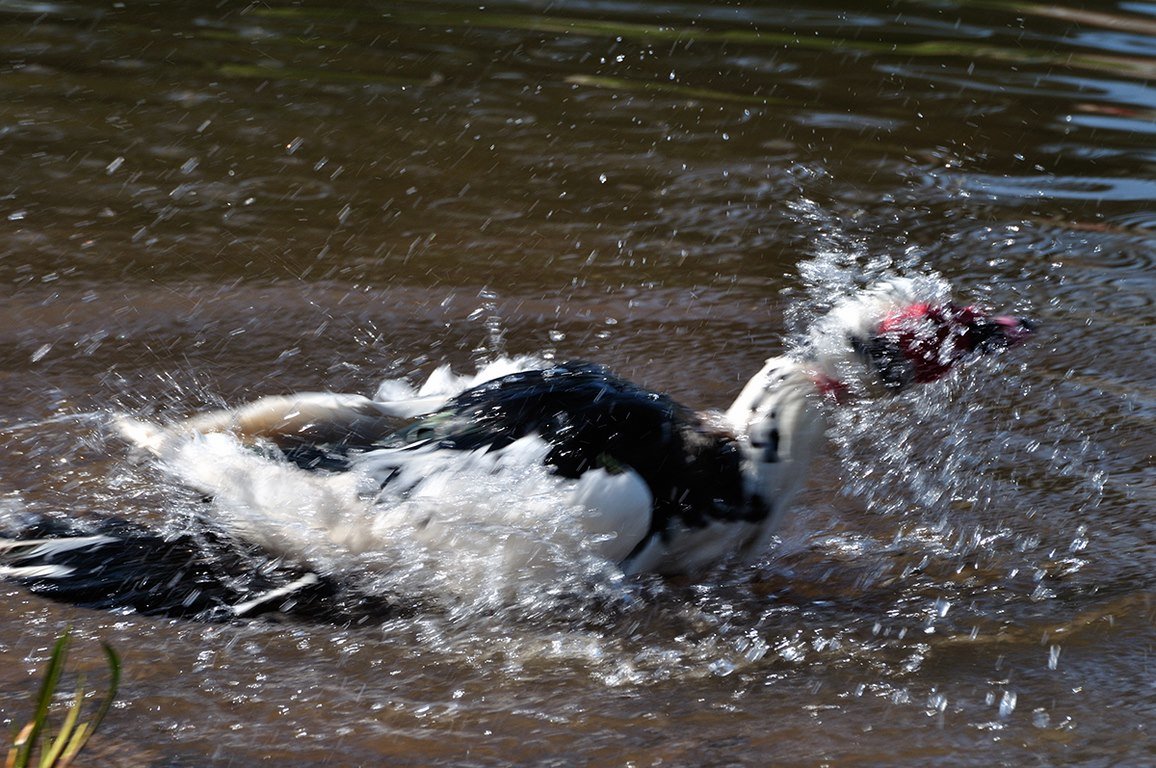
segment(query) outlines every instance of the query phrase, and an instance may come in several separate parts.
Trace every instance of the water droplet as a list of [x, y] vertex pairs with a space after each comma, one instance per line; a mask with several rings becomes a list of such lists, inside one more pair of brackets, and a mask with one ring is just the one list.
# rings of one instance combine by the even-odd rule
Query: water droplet
[[761, 660], [769, 650], [769, 646], [762, 638], [756, 637], [751, 640], [750, 646], [745, 650], [743, 654], [746, 659], [752, 663]]
[[38, 362], [46, 356], [51, 350], [53, 345], [50, 343], [46, 343], [41, 346], [32, 354], [31, 359], [32, 362]]
[[601, 183], [605, 184], [607, 181], [607, 177], [605, 173], [601, 173], [598, 178], [600, 182]]
[[712, 673], [718, 676], [727, 676], [734, 672], [736, 668], [735, 664], [728, 660], [724, 659], [719, 659], [709, 664], [709, 668]]
[[106, 173], [111, 175], [121, 167], [125, 161], [124, 156], [118, 156], [106, 166]]
[[999, 717], [1004, 718], [1009, 717], [1015, 709], [1017, 700], [1017, 694], [1012, 691], [1005, 691], [1002, 696], [999, 705]]

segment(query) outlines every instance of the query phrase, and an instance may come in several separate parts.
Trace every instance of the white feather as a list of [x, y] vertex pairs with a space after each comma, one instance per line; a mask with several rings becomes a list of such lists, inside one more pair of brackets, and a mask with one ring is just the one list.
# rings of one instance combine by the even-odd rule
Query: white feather
[[602, 469], [587, 471], [578, 479], [570, 495], [569, 505], [579, 510], [577, 521], [595, 551], [612, 562], [620, 562], [628, 556], [649, 531], [653, 498], [647, 485], [635, 471], [627, 470], [614, 474]]
[[506, 596], [521, 583], [545, 584], [576, 576], [591, 567], [610, 567], [629, 553], [649, 530], [651, 499], [645, 483], [632, 471], [615, 474], [596, 469], [576, 481], [553, 474], [542, 462], [551, 446], [532, 435], [497, 451], [445, 451], [433, 446], [382, 449], [362, 454], [345, 473], [306, 472], [289, 463], [251, 450], [230, 434], [192, 435], [169, 445], [161, 464], [182, 483], [212, 496], [215, 519], [241, 538], [323, 574], [343, 573], [367, 576], [409, 573], [413, 580], [406, 587], [474, 600], [491, 593]]
[[56, 565], [40, 565], [38, 566], [0, 566], [0, 578], [7, 579], [29, 579], [42, 578], [61, 579], [66, 578], [75, 572], [73, 568]]
[[319, 583], [319, 577], [312, 573], [308, 573], [294, 581], [282, 587], [271, 590], [249, 600], [231, 606], [231, 612], [236, 616], [243, 616], [258, 607], [269, 602], [294, 593], [309, 586]]
[[0, 558], [7, 557], [29, 557], [33, 558], [48, 557], [56, 554], [87, 547], [94, 547], [115, 541], [114, 537], [101, 534], [100, 535], [82, 536], [47, 539], [32, 539], [0, 541]]
[[103, 535], [93, 535], [44, 539], [11, 540], [0, 542], [0, 578], [28, 579], [33, 578], [66, 578], [74, 572], [73, 568], [64, 565], [44, 564], [26, 566], [5, 564], [4, 561], [17, 562], [47, 558], [70, 551], [91, 547], [97, 547], [115, 541], [114, 537]]
[[[750, 380], [726, 414], [743, 452], [743, 468], [747, 493], [758, 497], [767, 508], [768, 515], [758, 526], [733, 525], [737, 537], [724, 537], [747, 553], [754, 554], [763, 550], [773, 535], [785, 509], [805, 483], [809, 466], [822, 442], [826, 427], [821, 394], [815, 384], [813, 371], [809, 366], [788, 357], [770, 358], [761, 371]], [[691, 550], [696, 546], [705, 546], [711, 537], [696, 532], [671, 552], [673, 559], [683, 558], [709, 561], [709, 554], [695, 555]]]

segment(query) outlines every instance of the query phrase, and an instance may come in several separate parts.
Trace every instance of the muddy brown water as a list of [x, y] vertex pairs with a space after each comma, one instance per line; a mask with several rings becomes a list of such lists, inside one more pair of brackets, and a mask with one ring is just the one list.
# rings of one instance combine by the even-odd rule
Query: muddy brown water
[[121, 696], [89, 752], [91, 765], [786, 765], [1148, 765], [1156, 763], [1154, 380], [1156, 297], [1156, 4], [1049, 5], [1001, 1], [839, 5], [606, 2], [272, 4], [3, 3], [0, 7], [0, 361], [0, 503], [9, 519], [24, 511], [161, 520], [185, 497], [150, 468], [132, 464], [104, 426], [110, 412], [179, 416], [203, 406], [307, 388], [370, 393], [384, 377], [420, 379], [442, 361], [464, 370], [499, 353], [591, 358], [695, 406], [724, 406], [743, 382], [832, 292], [885, 271], [940, 274], [970, 300], [1030, 314], [1041, 322], [1032, 344], [920, 395], [837, 420], [832, 448], [774, 547], [755, 565], [726, 564], [699, 581], [622, 585], [622, 599], [443, 612], [345, 627], [266, 621], [210, 625], [81, 610], [0, 585], [0, 722], [11, 731], [24, 721], [51, 641], [68, 625], [78, 634], [74, 666], [101, 680], [100, 639], [120, 649], [126, 669]]

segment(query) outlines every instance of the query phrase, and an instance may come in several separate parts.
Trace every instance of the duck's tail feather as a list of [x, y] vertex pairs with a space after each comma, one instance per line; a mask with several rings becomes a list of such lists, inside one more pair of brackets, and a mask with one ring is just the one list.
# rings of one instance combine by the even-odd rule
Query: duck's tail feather
[[265, 557], [209, 530], [170, 536], [126, 521], [104, 521], [94, 530], [83, 531], [71, 523], [42, 517], [20, 531], [18, 537], [0, 539], [0, 578], [20, 583], [34, 593], [56, 600], [91, 608], [131, 610], [142, 614], [213, 621], [225, 621], [271, 613], [334, 622], [364, 621], [367, 617], [389, 615], [393, 607], [389, 599], [344, 593], [333, 580], [286, 561]]

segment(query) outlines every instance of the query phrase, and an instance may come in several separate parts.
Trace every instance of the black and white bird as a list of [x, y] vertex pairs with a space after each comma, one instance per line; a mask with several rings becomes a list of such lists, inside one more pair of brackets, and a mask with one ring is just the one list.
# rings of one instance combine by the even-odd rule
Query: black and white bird
[[[696, 412], [591, 363], [571, 362], [528, 368], [514, 360], [469, 382], [440, 371], [438, 382], [419, 392], [379, 391], [377, 397], [315, 393], [264, 398], [234, 410], [210, 412], [167, 427], [122, 419], [122, 434], [174, 476], [212, 500], [197, 531], [173, 533], [119, 520], [84, 531], [46, 519], [0, 542], [0, 577], [19, 581], [37, 592], [82, 604], [171, 615], [219, 617], [307, 607], [322, 613], [360, 567], [388, 567], [380, 553], [396, 553], [399, 536], [445, 556], [456, 566], [469, 561], [521, 570], [548, 560], [553, 547], [571, 547], [626, 573], [695, 574], [729, 557], [760, 554], [807, 475], [807, 467], [823, 442], [826, 412], [856, 398], [895, 392], [942, 378], [966, 358], [1012, 346], [1031, 334], [1031, 323], [952, 302], [933, 280], [893, 279], [847, 298], [818, 320], [796, 353], [769, 359], [725, 412]], [[360, 603], [392, 602], [368, 589], [357, 598]]]

